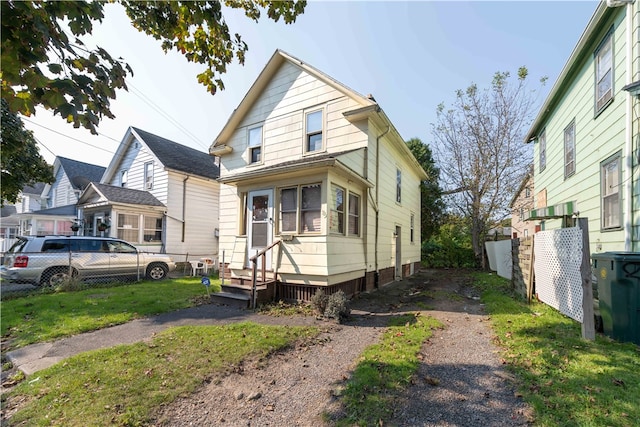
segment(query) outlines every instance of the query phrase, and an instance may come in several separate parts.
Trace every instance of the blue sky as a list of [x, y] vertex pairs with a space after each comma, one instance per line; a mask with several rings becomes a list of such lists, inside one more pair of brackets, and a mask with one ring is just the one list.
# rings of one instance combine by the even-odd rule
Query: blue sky
[[528, 68], [532, 88], [537, 88], [539, 78], [550, 77], [541, 94], [541, 103], [565, 64], [597, 6], [597, 1], [502, 1], [394, 2], [360, 1], [342, 2], [310, 1], [304, 14], [292, 25], [273, 22], [264, 17], [257, 24], [234, 11], [225, 15], [231, 31], [240, 33], [249, 46], [245, 66], [232, 65], [223, 79], [227, 89], [212, 96], [195, 80], [202, 67], [189, 63], [178, 53], [164, 54], [156, 41], [132, 28], [120, 5], [107, 5], [105, 20], [94, 31], [93, 40], [115, 56], [122, 56], [133, 68], [135, 76], [128, 79], [130, 92], [120, 91], [112, 105], [116, 120], [105, 119], [99, 126], [100, 136], [94, 136], [63, 121], [43, 109], [24, 121], [42, 144], [41, 153], [51, 164], [57, 155], [104, 166], [108, 164], [128, 126], [134, 126], [205, 152], [275, 50], [281, 49], [324, 72], [363, 95], [372, 94], [405, 140], [416, 136], [428, 144], [432, 141], [431, 126], [436, 120], [436, 108], [439, 103], [452, 104], [456, 91], [475, 83], [481, 88], [488, 87], [495, 71], [509, 71], [513, 74], [523, 65]]

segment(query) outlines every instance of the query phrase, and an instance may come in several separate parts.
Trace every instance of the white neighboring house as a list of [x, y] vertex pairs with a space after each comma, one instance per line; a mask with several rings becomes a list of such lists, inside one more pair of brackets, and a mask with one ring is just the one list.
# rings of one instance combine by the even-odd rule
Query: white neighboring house
[[[54, 159], [53, 172], [55, 180], [52, 184], [39, 184], [35, 188], [42, 186], [41, 194], [39, 198], [34, 195], [29, 195], [28, 200], [23, 199], [21, 206], [22, 212], [18, 212], [16, 216], [19, 220], [19, 226], [18, 235], [74, 235], [72, 228], [78, 217], [77, 206], [76, 204], [81, 193], [91, 181], [98, 181], [105, 171], [104, 167], [58, 156]], [[44, 207], [39, 210], [38, 205]]]
[[[131, 126], [127, 131], [99, 183], [91, 183], [80, 197], [79, 206], [82, 212], [83, 235], [103, 235], [121, 238], [132, 243], [146, 251], [182, 255], [197, 259], [202, 257], [215, 259], [218, 253], [218, 209], [220, 185], [217, 181], [219, 168], [213, 156], [158, 136]], [[105, 224], [109, 227], [101, 231], [99, 224]], [[174, 259], [180, 261], [180, 256]]]
[[320, 287], [330, 294], [341, 288], [348, 295], [373, 288], [412, 274], [420, 264], [420, 183], [426, 175], [389, 119], [372, 97], [362, 96], [313, 67], [278, 49], [267, 64], [211, 146], [210, 153], [221, 157], [221, 249], [225, 249], [225, 263], [236, 282], [250, 274], [250, 257], [274, 244], [279, 245], [265, 253], [265, 269], [275, 274], [278, 292], [276, 298], [306, 300]]

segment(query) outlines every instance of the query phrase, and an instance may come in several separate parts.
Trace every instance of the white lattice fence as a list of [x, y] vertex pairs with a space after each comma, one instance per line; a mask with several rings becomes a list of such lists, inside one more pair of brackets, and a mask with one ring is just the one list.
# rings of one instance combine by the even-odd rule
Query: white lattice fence
[[535, 259], [534, 267], [536, 292], [540, 300], [579, 322], [583, 320], [582, 298], [583, 300], [582, 279], [580, 268], [582, 260], [582, 232], [580, 228], [575, 227], [539, 232], [535, 234], [535, 243], [534, 247]]

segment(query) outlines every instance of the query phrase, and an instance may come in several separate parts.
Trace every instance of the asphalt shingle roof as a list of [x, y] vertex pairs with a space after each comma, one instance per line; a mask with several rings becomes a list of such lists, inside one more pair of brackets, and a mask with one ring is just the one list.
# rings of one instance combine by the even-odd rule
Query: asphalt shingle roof
[[219, 178], [219, 168], [214, 161], [214, 157], [208, 154], [177, 143], [142, 130], [138, 128], [131, 127], [140, 136], [150, 149], [155, 154], [165, 167], [171, 169], [190, 174], [201, 176], [206, 178], [215, 179]]
[[74, 188], [78, 190], [82, 190], [91, 182], [99, 182], [106, 169], [105, 167], [99, 166], [63, 157], [58, 156], [61, 165]]
[[77, 206], [74, 204], [68, 205], [39, 210], [30, 213], [36, 215], [68, 215], [75, 216], [77, 213]]
[[129, 204], [152, 206], [165, 206], [160, 201], [149, 192], [104, 184], [94, 182], [93, 184], [97, 190], [101, 193], [111, 202]]

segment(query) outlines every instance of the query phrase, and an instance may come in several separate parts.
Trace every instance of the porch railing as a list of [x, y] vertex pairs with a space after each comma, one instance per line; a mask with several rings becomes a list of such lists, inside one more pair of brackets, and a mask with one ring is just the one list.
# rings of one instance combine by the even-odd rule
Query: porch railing
[[[263, 282], [266, 282], [266, 254], [270, 251], [275, 247], [281, 245], [282, 240], [278, 239], [270, 245], [258, 252], [253, 256], [249, 259], [252, 264], [252, 308], [255, 309], [256, 307], [257, 277], [258, 265], [258, 259], [262, 258], [261, 259], [261, 278]], [[274, 282], [277, 278], [277, 267], [279, 263], [277, 261], [275, 270], [274, 268], [273, 278]]]

